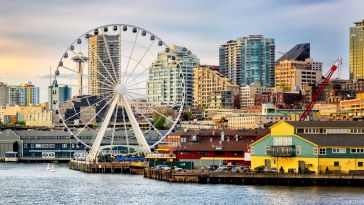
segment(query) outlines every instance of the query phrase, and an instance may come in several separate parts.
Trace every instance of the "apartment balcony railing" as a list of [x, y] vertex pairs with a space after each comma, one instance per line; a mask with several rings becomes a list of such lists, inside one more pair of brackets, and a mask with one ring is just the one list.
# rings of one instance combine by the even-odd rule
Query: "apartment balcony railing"
[[296, 152], [295, 150], [295, 146], [293, 145], [289, 146], [271, 146], [267, 152], [268, 155], [274, 157], [294, 157]]

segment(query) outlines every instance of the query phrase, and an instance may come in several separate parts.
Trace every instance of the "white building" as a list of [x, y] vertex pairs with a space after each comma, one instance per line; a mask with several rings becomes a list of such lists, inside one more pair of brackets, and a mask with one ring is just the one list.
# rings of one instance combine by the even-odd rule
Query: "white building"
[[[169, 52], [163, 52], [158, 54], [158, 58], [153, 63], [149, 70], [149, 77], [147, 85], [147, 90], [148, 102], [154, 102], [159, 103], [163, 105], [179, 105], [183, 99], [183, 77], [185, 80], [185, 106], [191, 106], [193, 101], [193, 68], [199, 63], [199, 59], [190, 51], [184, 47], [174, 45], [170, 47]], [[180, 74], [184, 74], [181, 76]]]
[[269, 88], [263, 87], [262, 88], [261, 83], [254, 83], [240, 88], [241, 100], [241, 108], [247, 108], [254, 105], [255, 103], [254, 99], [256, 94], [268, 93], [272, 93], [274, 90], [274, 88]]

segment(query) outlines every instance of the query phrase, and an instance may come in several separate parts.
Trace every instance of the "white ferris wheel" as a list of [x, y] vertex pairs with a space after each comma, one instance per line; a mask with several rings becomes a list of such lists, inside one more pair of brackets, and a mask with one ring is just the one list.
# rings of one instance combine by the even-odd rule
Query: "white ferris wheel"
[[[86, 32], [74, 41], [63, 54], [56, 69], [51, 92], [53, 109], [59, 120], [60, 125], [64, 126], [64, 131], [70, 133], [70, 138], [76, 140], [79, 146], [83, 146], [88, 153], [86, 159], [88, 161], [95, 161], [100, 151], [100, 146], [107, 133], [111, 133], [111, 147], [115, 146], [114, 139], [116, 133], [123, 133], [126, 143], [132, 139], [136, 140], [138, 149], [145, 154], [150, 152], [152, 148], [164, 141], [166, 136], [173, 131], [181, 115], [185, 98], [185, 86], [183, 74], [179, 70], [175, 71], [173, 79], [154, 78], [160, 72], [164, 72], [161, 61], [176, 61], [175, 57], [165, 42], [154, 34], [145, 29], [136, 26], [123, 24], [114, 24], [99, 27]], [[152, 144], [147, 142], [145, 136], [151, 129], [158, 135]], [[95, 134], [89, 142], [80, 137], [88, 130], [94, 130]], [[179, 100], [159, 97], [163, 93], [167, 95], [178, 92]], [[63, 100], [65, 95], [70, 95], [71, 99]], [[158, 72], [152, 72], [153, 69], [159, 69]]]

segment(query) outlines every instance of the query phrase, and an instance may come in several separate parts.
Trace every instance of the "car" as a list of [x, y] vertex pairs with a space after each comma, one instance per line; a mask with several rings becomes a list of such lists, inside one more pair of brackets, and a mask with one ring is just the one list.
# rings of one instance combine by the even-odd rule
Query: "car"
[[214, 170], [218, 169], [219, 166], [217, 165], [209, 165], [208, 168], [209, 171], [216, 171]]
[[243, 172], [250, 172], [250, 167], [246, 166], [242, 166], [241, 168], [240, 166], [240, 170]]
[[241, 171], [240, 168], [241, 167], [237, 167], [235, 166], [231, 168], [231, 172], [234, 173], [239, 173]]
[[178, 172], [183, 171], [183, 169], [177, 166], [173, 166], [173, 170], [174, 170]]
[[229, 170], [228, 169], [228, 167], [223, 165], [223, 166], [218, 167], [215, 171], [216, 172], [221, 172]]
[[267, 171], [270, 173], [277, 173], [277, 168], [271, 168]]

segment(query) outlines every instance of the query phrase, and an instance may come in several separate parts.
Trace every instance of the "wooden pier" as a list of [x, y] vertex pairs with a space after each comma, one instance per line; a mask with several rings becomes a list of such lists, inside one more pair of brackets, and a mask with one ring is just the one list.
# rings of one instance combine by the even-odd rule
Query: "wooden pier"
[[364, 186], [364, 175], [355, 175], [333, 174], [298, 174], [256, 173], [242, 173], [220, 172], [203, 172], [195, 170], [178, 172], [172, 171], [155, 170], [151, 169], [144, 169], [144, 177], [171, 182], [193, 183], [210, 184], [225, 184], [248, 185], [281, 185], [304, 186]]
[[138, 174], [142, 174], [143, 172], [143, 168], [139, 167], [134, 167], [128, 162], [105, 162], [91, 163], [87, 163], [83, 161], [79, 161], [73, 160], [69, 162], [69, 169], [80, 171], [88, 173], [123, 173]]

